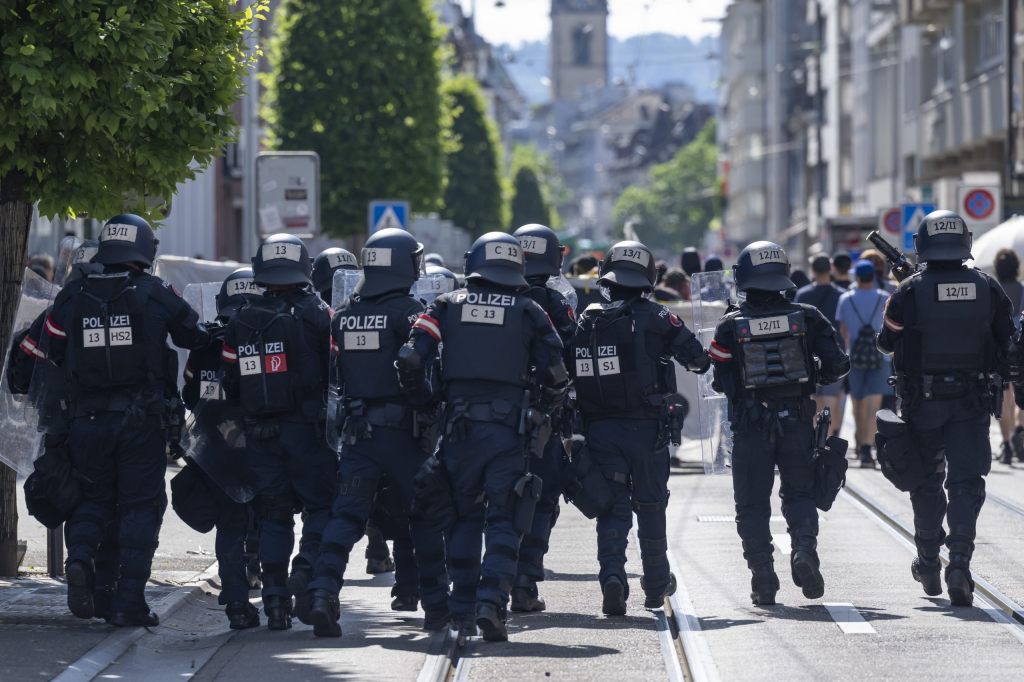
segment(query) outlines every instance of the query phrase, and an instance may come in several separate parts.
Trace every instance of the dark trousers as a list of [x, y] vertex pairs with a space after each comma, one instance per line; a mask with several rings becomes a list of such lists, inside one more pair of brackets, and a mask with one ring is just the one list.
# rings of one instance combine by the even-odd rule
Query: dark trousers
[[535, 582], [544, 581], [544, 565], [543, 560], [549, 548], [550, 535], [559, 514], [559, 496], [561, 492], [560, 478], [565, 458], [565, 451], [560, 436], [555, 435], [548, 442], [544, 450], [543, 457], [532, 459], [530, 464], [532, 472], [539, 476], [543, 482], [541, 497], [537, 502], [531, 527], [524, 536], [520, 545], [517, 577], [526, 577]]
[[293, 570], [310, 571], [320, 550], [321, 538], [330, 515], [330, 507], [337, 490], [337, 457], [327, 446], [315, 425], [310, 423], [280, 422], [280, 434], [275, 438], [263, 441], [251, 440], [248, 450], [249, 466], [255, 482], [255, 505], [259, 518], [259, 554], [262, 566], [263, 584], [262, 597], [287, 597], [288, 562], [294, 547], [294, 513], [300, 506], [304, 514], [298, 553], [293, 562]]
[[669, 453], [666, 445], [659, 443], [660, 422], [654, 419], [609, 418], [589, 421], [586, 426], [587, 446], [618, 496], [611, 510], [597, 519], [598, 557], [600, 565], [599, 579], [602, 585], [613, 575], [628, 586], [625, 569], [627, 545], [635, 511], [637, 521], [639, 543], [646, 593], [662, 595], [669, 582], [665, 510], [668, 502]]
[[904, 415], [927, 468], [933, 471], [926, 481], [911, 493], [917, 545], [922, 557], [937, 558], [944, 537], [943, 520], [944, 515], [950, 530], [945, 542], [951, 553], [959, 554], [968, 563], [973, 553], [977, 520], [985, 499], [985, 477], [991, 469], [991, 448], [989, 438], [990, 415], [976, 400], [956, 399], [952, 400], [922, 400]]
[[113, 570], [113, 556], [100, 556], [102, 579], [108, 586], [115, 575], [117, 587], [112, 604], [114, 611], [148, 611], [143, 590], [149, 578], [167, 499], [165, 491], [165, 436], [159, 415], [146, 415], [134, 420], [119, 412], [103, 412], [91, 416], [77, 417], [72, 420], [68, 439], [73, 467], [89, 481], [82, 487], [83, 499], [64, 526], [69, 561], [81, 561], [93, 566], [101, 543], [106, 535], [112, 541], [116, 532], [117, 569]]
[[812, 548], [817, 534], [817, 513], [814, 497], [815, 468], [813, 463], [814, 445], [814, 428], [809, 421], [786, 417], [779, 420], [781, 431], [770, 440], [760, 428], [737, 429], [734, 433], [732, 476], [733, 480], [737, 530], [742, 543], [744, 557], [751, 568], [772, 561], [772, 537], [770, 529], [771, 504], [770, 499], [774, 485], [776, 464], [779, 469], [781, 481], [780, 492], [783, 513], [795, 547], [804, 542]]
[[233, 602], [243, 602], [248, 600], [249, 586], [245, 568], [245, 544], [249, 521], [249, 505], [238, 503], [224, 495], [219, 500], [220, 508], [215, 527], [215, 551], [218, 562], [218, 572], [221, 583], [221, 591], [218, 602], [223, 605]]
[[[381, 476], [387, 475], [408, 505], [413, 498], [412, 481], [426, 457], [417, 440], [409, 430], [374, 425], [371, 435], [345, 447], [342, 452], [340, 464], [341, 487], [334, 501], [310, 589], [324, 589], [334, 593], [340, 591], [352, 547], [363, 536]], [[420, 594], [426, 611], [445, 609], [447, 597], [447, 579], [444, 566], [444, 544], [442, 534], [428, 530], [420, 517], [411, 514], [410, 522], [418, 567]]]
[[[477, 601], [486, 602], [502, 607], [506, 606], [516, 573], [518, 552], [523, 530], [515, 528], [514, 515], [515, 499], [514, 486], [524, 472], [525, 464], [521, 440], [514, 427], [498, 424], [465, 420], [465, 433], [458, 438], [447, 436], [442, 439], [442, 453], [457, 501], [459, 516], [448, 537], [448, 565], [453, 584], [449, 607], [454, 619], [470, 617]], [[481, 542], [486, 540], [486, 549], [481, 562]], [[484, 502], [477, 502], [483, 492]]]

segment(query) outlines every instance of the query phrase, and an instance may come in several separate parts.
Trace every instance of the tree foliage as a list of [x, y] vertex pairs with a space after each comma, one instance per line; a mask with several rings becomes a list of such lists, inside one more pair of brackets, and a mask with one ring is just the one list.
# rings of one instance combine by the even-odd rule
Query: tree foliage
[[42, 215], [90, 214], [101, 219], [125, 210], [160, 217], [153, 197], [172, 197], [177, 183], [194, 176], [196, 165], [205, 166], [231, 138], [236, 127], [230, 108], [241, 92], [242, 76], [248, 63], [245, 41], [254, 10], [237, 11], [229, 0], [167, 0], [159, 2], [136, 0], [53, 0], [30, 2], [3, 1], [0, 10], [0, 178], [21, 186], [28, 202], [39, 201]]
[[[512, 180], [512, 215], [511, 225], [512, 229], [530, 222], [539, 222], [556, 230], [561, 225], [556, 206], [569, 202], [570, 194], [550, 158], [541, 152], [533, 145], [517, 145], [513, 150], [509, 173]], [[541, 206], [537, 206], [537, 200], [532, 194], [530, 176], [532, 176], [540, 195]], [[528, 219], [532, 215], [547, 216], [546, 220]], [[523, 190], [522, 197], [519, 190], [521, 181]], [[517, 204], [525, 208], [520, 208], [517, 216]]]
[[270, 125], [270, 146], [282, 150], [315, 150], [321, 161], [322, 212], [326, 228], [336, 236], [363, 232], [368, 201], [378, 198], [407, 198], [416, 211], [437, 210], [441, 196], [443, 168], [440, 80], [440, 35], [428, 0], [285, 0], [276, 19], [278, 23], [271, 50], [272, 72], [266, 80], [270, 102], [264, 114]]
[[511, 220], [510, 227], [514, 229], [525, 224], [536, 223], [550, 226], [551, 218], [551, 211], [543, 195], [537, 175], [530, 166], [522, 166], [516, 171], [513, 181], [513, 192], [511, 204]]
[[442, 215], [458, 226], [467, 229], [474, 235], [501, 229], [505, 223], [504, 189], [500, 172], [501, 164], [501, 145], [495, 125], [486, 112], [486, 104], [478, 82], [463, 74], [447, 80], [443, 85], [444, 101], [450, 116], [450, 148], [446, 155], [447, 182]]
[[646, 184], [630, 186], [618, 199], [614, 211], [614, 221], [616, 232], [620, 235], [626, 222], [635, 220], [638, 234], [643, 241], [653, 248], [675, 251], [701, 243], [704, 235], [718, 215], [719, 207], [716, 188], [717, 166], [716, 129], [713, 119], [705, 126], [694, 140], [679, 151], [674, 158], [651, 169]]

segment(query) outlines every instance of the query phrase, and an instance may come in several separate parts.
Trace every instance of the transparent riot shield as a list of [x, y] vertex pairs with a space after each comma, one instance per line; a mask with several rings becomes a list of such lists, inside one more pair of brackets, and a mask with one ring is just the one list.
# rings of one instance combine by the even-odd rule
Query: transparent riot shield
[[[47, 427], [46, 419], [41, 416], [40, 409], [45, 407], [48, 388], [53, 388], [46, 379], [52, 377], [54, 366], [45, 361], [46, 348], [38, 346], [30, 340], [28, 344], [20, 348], [16, 346], [4, 349], [3, 385], [0, 389], [0, 460], [16, 471], [20, 478], [32, 473], [33, 463], [40, 453], [43, 433]], [[27, 268], [24, 273], [22, 292], [12, 328], [11, 338], [12, 342], [51, 306], [59, 288]], [[8, 375], [13, 361], [25, 359], [12, 353], [22, 354], [27, 352], [32, 353], [35, 357], [28, 359], [31, 363], [31, 377], [27, 393], [15, 395], [10, 392]], [[39, 346], [43, 345], [49, 337], [45, 334], [39, 334]]]
[[579, 299], [578, 294], [564, 274], [560, 274], [550, 277], [546, 284], [550, 288], [562, 294], [569, 304], [571, 308], [575, 311], [578, 305]]
[[346, 305], [354, 292], [357, 285], [362, 278], [362, 271], [354, 270], [346, 270], [340, 269], [334, 272], [333, 279], [331, 309], [338, 310]]
[[421, 275], [419, 279], [411, 286], [410, 294], [415, 298], [425, 305], [432, 303], [438, 296], [455, 290], [456, 282], [450, 278], [441, 273], [429, 273]]
[[97, 242], [86, 242], [77, 237], [67, 236], [62, 239], [59, 246], [57, 261], [54, 272], [54, 284], [62, 287], [71, 276], [73, 266], [90, 262], [98, 250]]
[[192, 283], [185, 286], [181, 296], [197, 313], [201, 322], [209, 323], [214, 321], [218, 315], [216, 298], [222, 286], [222, 282], [204, 282], [200, 283]]
[[248, 503], [254, 496], [254, 486], [248, 475], [246, 455], [246, 440], [242, 418], [235, 407], [223, 399], [219, 382], [206, 382], [200, 387], [201, 397], [199, 403], [187, 420], [183, 443], [186, 456], [202, 469], [213, 482], [231, 499], [240, 503]]
[[[714, 370], [698, 376], [698, 393], [697, 408], [702, 455], [706, 475], [728, 473], [731, 467], [733, 438], [728, 418], [727, 398], [712, 387]], [[737, 302], [735, 286], [731, 270], [697, 273], [692, 277], [691, 292], [694, 332], [705, 349], [710, 347], [718, 323], [730, 305]]]

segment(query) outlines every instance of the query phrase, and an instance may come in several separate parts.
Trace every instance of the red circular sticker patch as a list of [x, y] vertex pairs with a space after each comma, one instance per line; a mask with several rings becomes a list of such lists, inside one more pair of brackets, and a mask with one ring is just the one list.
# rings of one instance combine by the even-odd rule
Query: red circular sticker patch
[[669, 320], [672, 325], [676, 327], [682, 327], [683, 323], [679, 317], [673, 313], [669, 313]]

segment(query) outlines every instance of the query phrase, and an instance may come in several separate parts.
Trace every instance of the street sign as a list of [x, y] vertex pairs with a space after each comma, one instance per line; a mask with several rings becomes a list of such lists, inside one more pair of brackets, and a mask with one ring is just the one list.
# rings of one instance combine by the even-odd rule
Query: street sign
[[903, 229], [902, 212], [900, 207], [892, 207], [881, 211], [879, 215], [879, 231], [885, 234], [896, 236], [900, 235]]
[[976, 235], [998, 225], [1002, 221], [1001, 190], [998, 186], [982, 186], [961, 184], [958, 189], [958, 201], [959, 213], [965, 218], [969, 227]]
[[407, 229], [410, 211], [409, 201], [400, 200], [374, 200], [369, 203], [368, 214], [368, 232], [372, 234], [382, 229], [392, 228]]
[[314, 152], [263, 152], [256, 157], [256, 195], [259, 229], [261, 235], [283, 232], [306, 238], [313, 238], [321, 232], [320, 211], [320, 163], [318, 154]]
[[903, 204], [901, 207], [902, 215], [903, 247], [905, 251], [912, 251], [914, 248], [914, 237], [921, 222], [928, 214], [936, 210], [935, 204], [927, 203], [919, 203], [915, 204]]

